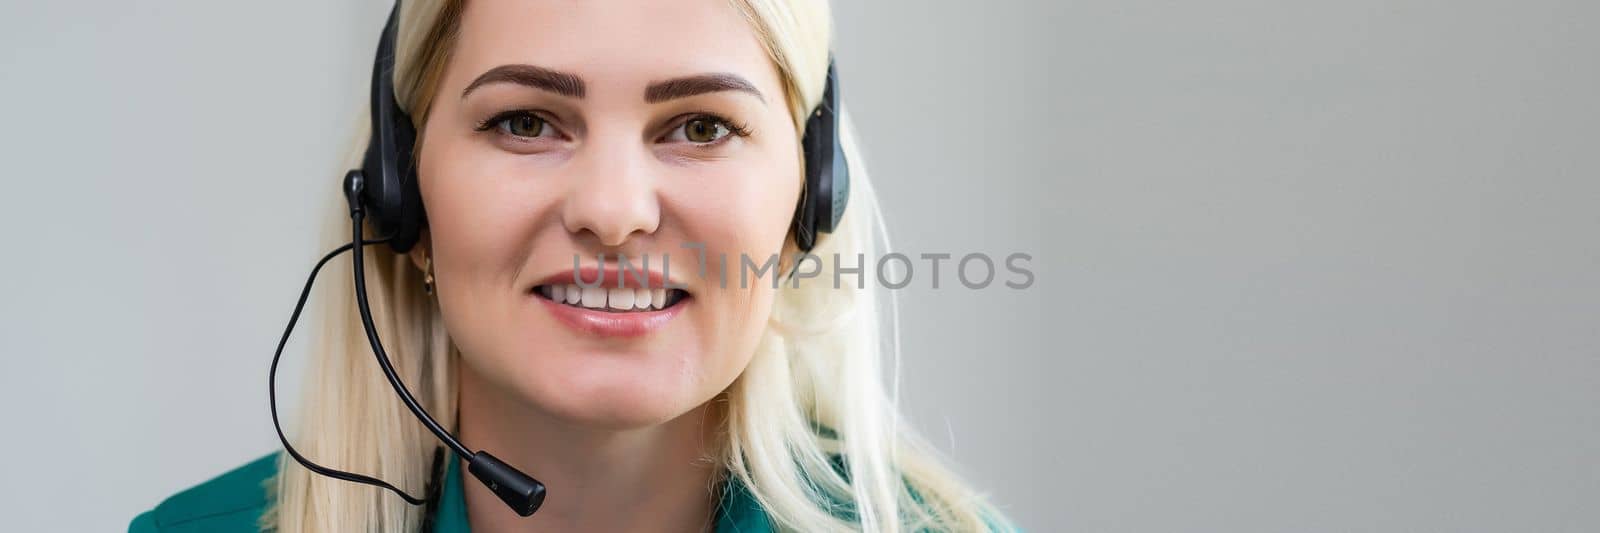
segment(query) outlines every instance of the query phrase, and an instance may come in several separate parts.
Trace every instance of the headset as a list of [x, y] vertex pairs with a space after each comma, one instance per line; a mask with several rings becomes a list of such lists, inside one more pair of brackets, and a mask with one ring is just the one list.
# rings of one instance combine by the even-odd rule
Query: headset
[[[424, 505], [437, 496], [438, 482], [431, 482], [426, 497], [416, 497], [380, 479], [321, 466], [300, 454], [290, 443], [282, 429], [276, 407], [275, 378], [279, 360], [321, 268], [340, 253], [352, 251], [356, 299], [363, 327], [377, 362], [398, 396], [419, 421], [452, 451], [468, 461], [468, 470], [520, 516], [530, 516], [542, 505], [546, 491], [544, 484], [484, 451], [473, 452], [430, 416], [399, 378], [378, 337], [370, 313], [364, 274], [364, 246], [386, 242], [395, 253], [409, 252], [427, 224], [413, 157], [416, 130], [410, 118], [400, 107], [394, 93], [393, 74], [396, 36], [400, 7], [398, 0], [390, 13], [381, 36], [373, 66], [371, 86], [371, 136], [360, 168], [346, 172], [342, 185], [352, 222], [351, 242], [334, 249], [317, 262], [307, 280], [274, 355], [269, 373], [269, 400], [274, 426], [288, 454], [307, 469], [324, 476], [388, 489], [412, 505]], [[801, 143], [805, 156], [805, 184], [791, 226], [797, 247], [805, 254], [814, 248], [820, 233], [833, 233], [842, 218], [849, 194], [849, 172], [838, 129], [839, 97], [836, 71], [830, 56], [823, 99], [809, 117]], [[363, 239], [364, 222], [370, 218], [380, 239]], [[434, 453], [435, 481], [441, 468], [441, 454]]]

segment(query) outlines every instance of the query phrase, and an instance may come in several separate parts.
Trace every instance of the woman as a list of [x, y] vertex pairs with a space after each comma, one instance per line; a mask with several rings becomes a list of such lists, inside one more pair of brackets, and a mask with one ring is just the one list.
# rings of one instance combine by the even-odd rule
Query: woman
[[[414, 161], [427, 225], [404, 254], [379, 246], [366, 247], [371, 317], [400, 377], [445, 429], [541, 480], [550, 494], [532, 517], [518, 516], [485, 485], [463, 481], [463, 456], [435, 463], [440, 444], [395, 397], [373, 362], [346, 276], [323, 298], [329, 325], [313, 355], [294, 449], [317, 463], [371, 476], [427, 499], [421, 506], [374, 487], [319, 476], [284, 454], [270, 455], [178, 495], [134, 520], [134, 531], [208, 531], [250, 529], [298, 531], [973, 531], [1005, 527], [1004, 519], [901, 424], [880, 370], [880, 331], [872, 283], [834, 283], [834, 276], [763, 278], [793, 272], [797, 243], [796, 205], [803, 200], [803, 131], [822, 98], [830, 66], [831, 27], [826, 2], [809, 0], [716, 0], [585, 2], [410, 0], [399, 9], [392, 97], [416, 127]], [[850, 165], [849, 213], [809, 251], [827, 259], [872, 258], [877, 205], [842, 115], [839, 143]], [[629, 272], [619, 257], [648, 272], [644, 285], [584, 287], [575, 283]], [[341, 198], [327, 212], [330, 246], [349, 241], [350, 213]], [[774, 256], [782, 258], [774, 270], [742, 269]]]

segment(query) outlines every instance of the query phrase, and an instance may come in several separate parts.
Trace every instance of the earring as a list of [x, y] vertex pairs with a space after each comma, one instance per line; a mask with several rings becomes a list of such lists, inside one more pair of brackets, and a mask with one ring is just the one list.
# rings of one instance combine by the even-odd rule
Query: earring
[[423, 282], [425, 293], [431, 295], [433, 294], [433, 288], [434, 280], [433, 271], [431, 263], [431, 257], [425, 257], [425, 274]]

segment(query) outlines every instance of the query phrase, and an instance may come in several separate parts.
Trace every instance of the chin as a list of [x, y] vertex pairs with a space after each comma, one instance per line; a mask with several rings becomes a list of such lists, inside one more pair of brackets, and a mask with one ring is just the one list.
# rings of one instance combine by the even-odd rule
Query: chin
[[546, 404], [550, 414], [571, 425], [606, 430], [628, 430], [648, 428], [666, 423], [683, 415], [705, 403], [679, 401], [675, 398], [659, 398], [652, 396], [635, 394], [627, 397], [610, 396], [606, 397], [573, 395], [555, 400], [553, 404]]
[[688, 413], [713, 398], [723, 387], [709, 387], [695, 380], [691, 376], [704, 375], [697, 371], [660, 372], [641, 367], [637, 361], [627, 365], [606, 364], [590, 361], [580, 367], [541, 376], [525, 376], [519, 387], [523, 397], [555, 418], [572, 425], [613, 430], [638, 429], [662, 424]]

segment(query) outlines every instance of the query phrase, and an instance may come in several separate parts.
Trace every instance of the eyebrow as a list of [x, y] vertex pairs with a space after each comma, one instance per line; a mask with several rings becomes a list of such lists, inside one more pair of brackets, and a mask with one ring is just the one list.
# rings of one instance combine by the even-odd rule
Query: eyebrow
[[512, 83], [553, 92], [564, 96], [582, 99], [585, 93], [585, 83], [576, 75], [527, 64], [508, 64], [496, 67], [480, 75], [464, 89], [462, 95], [463, 99], [480, 86], [495, 83]]
[[[495, 83], [511, 83], [548, 91], [568, 97], [582, 99], [586, 92], [584, 81], [577, 75], [528, 64], [507, 64], [490, 69], [473, 80], [462, 92], [463, 99], [480, 86]], [[669, 79], [651, 83], [645, 88], [644, 99], [647, 103], [658, 103], [669, 100], [722, 91], [736, 91], [752, 94], [765, 105], [765, 97], [745, 78], [729, 73], [709, 73]]]
[[747, 80], [737, 75], [726, 73], [709, 73], [654, 82], [648, 85], [643, 96], [647, 103], [657, 103], [668, 100], [721, 91], [739, 91], [753, 95], [764, 104], [765, 100], [762, 94]]

